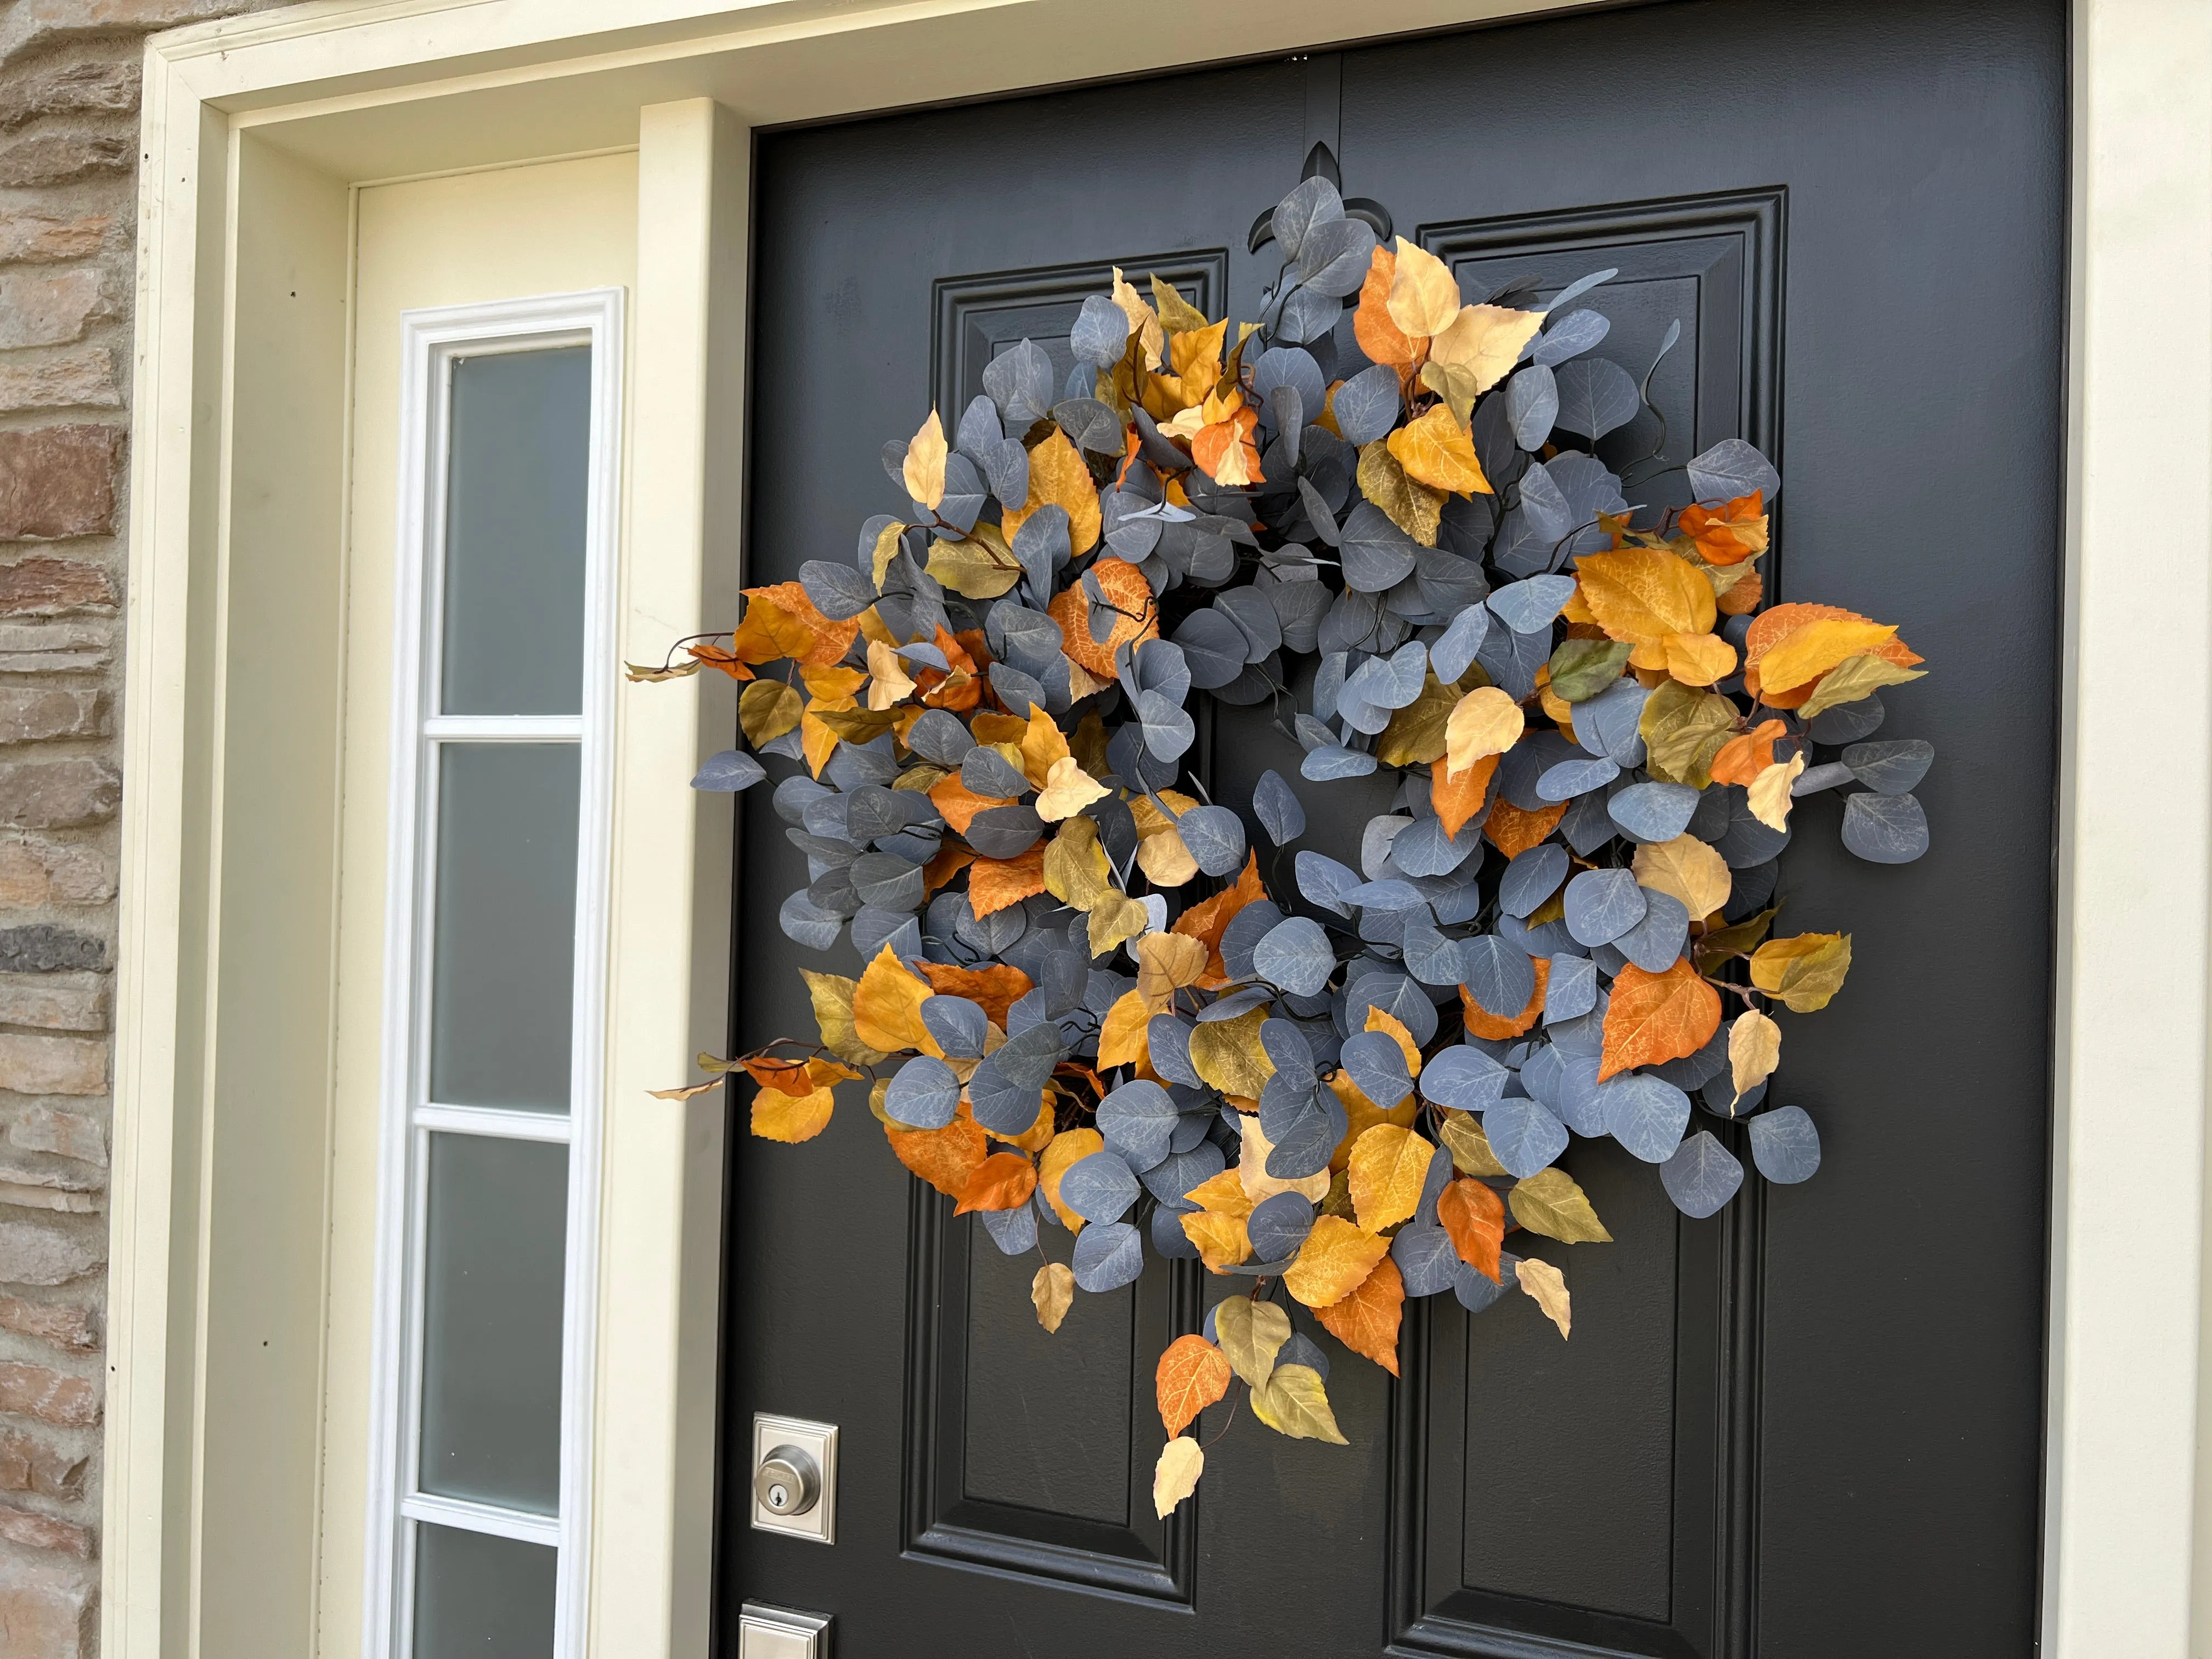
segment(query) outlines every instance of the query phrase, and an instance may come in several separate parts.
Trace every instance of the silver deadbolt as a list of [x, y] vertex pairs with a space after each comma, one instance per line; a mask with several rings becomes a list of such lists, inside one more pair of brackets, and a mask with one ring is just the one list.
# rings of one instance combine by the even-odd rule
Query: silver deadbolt
[[814, 1456], [802, 1447], [788, 1443], [775, 1446], [757, 1467], [755, 1480], [756, 1499], [769, 1513], [781, 1516], [795, 1516], [807, 1514], [815, 1505], [822, 1493], [821, 1471]]

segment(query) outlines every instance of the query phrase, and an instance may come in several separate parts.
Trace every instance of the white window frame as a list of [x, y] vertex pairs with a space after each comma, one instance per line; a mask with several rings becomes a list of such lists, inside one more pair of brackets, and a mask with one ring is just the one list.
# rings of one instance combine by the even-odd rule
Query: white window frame
[[[609, 289], [406, 312], [402, 318], [400, 511], [394, 586], [393, 757], [389, 805], [375, 1325], [373, 1341], [364, 1659], [410, 1659], [413, 1645], [414, 1563], [410, 1523], [428, 1522], [556, 1547], [555, 1656], [582, 1652], [586, 1607], [613, 777], [614, 615], [620, 530], [623, 291]], [[428, 1090], [438, 744], [465, 741], [575, 743], [580, 750], [579, 852], [569, 1109], [563, 1115], [433, 1103]], [[428, 1138], [434, 1131], [561, 1144], [568, 1149], [558, 1516], [536, 1517], [418, 1492]], [[453, 367], [460, 358], [578, 345], [592, 350], [581, 706], [578, 716], [434, 716], [441, 652]]]

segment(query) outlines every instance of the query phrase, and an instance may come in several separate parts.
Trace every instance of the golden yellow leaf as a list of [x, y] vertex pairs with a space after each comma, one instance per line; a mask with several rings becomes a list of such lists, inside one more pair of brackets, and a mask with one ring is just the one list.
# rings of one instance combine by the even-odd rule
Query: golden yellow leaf
[[871, 678], [868, 691], [868, 708], [873, 711], [886, 711], [915, 692], [917, 684], [905, 671], [905, 665], [895, 648], [880, 641], [871, 641], [866, 648]]
[[781, 681], [758, 678], [745, 686], [739, 697], [739, 725], [749, 742], [758, 747], [798, 727], [805, 705], [794, 687]]
[[1583, 1189], [1563, 1170], [1551, 1166], [1519, 1182], [1509, 1195], [1514, 1218], [1523, 1228], [1569, 1243], [1611, 1242], [1612, 1237], [1595, 1215]]
[[1518, 742], [1526, 726], [1523, 713], [1509, 693], [1496, 686], [1480, 686], [1469, 691], [1456, 702], [1447, 721], [1446, 769], [1448, 776], [1458, 775], [1485, 757], [1503, 756]]
[[1156, 1369], [1156, 1403], [1167, 1433], [1171, 1437], [1180, 1434], [1206, 1407], [1219, 1401], [1227, 1392], [1232, 1376], [1231, 1366], [1222, 1350], [1200, 1334], [1187, 1334], [1176, 1339], [1163, 1353]]
[[1248, 1217], [1255, 1206], [1254, 1199], [1245, 1191], [1237, 1170], [1225, 1168], [1183, 1195], [1206, 1210], [1243, 1218]]
[[1268, 1013], [1263, 1005], [1230, 1019], [1200, 1024], [1194, 1028], [1189, 1041], [1190, 1062], [1204, 1081], [1224, 1094], [1257, 1099], [1274, 1069], [1261, 1042], [1260, 1032]]
[[1241, 1113], [1241, 1155], [1237, 1170], [1239, 1182], [1254, 1204], [1282, 1192], [1295, 1192], [1316, 1204], [1327, 1196], [1331, 1185], [1329, 1171], [1325, 1169], [1306, 1177], [1286, 1179], [1267, 1175], [1266, 1162], [1273, 1145], [1267, 1139], [1255, 1113]]
[[1701, 789], [1711, 781], [1710, 769], [1716, 756], [1729, 739], [1737, 714], [1735, 705], [1726, 696], [1698, 690], [1670, 680], [1654, 688], [1639, 717], [1639, 730], [1647, 748], [1647, 769], [1659, 781], [1682, 783]]
[[787, 1143], [804, 1142], [819, 1134], [830, 1123], [834, 1106], [834, 1090], [825, 1086], [803, 1095], [790, 1095], [778, 1090], [763, 1088], [756, 1097], [751, 1107], [750, 1133], [757, 1138]]
[[1111, 888], [1111, 867], [1101, 844], [1096, 822], [1079, 816], [1066, 820], [1042, 854], [1042, 872], [1045, 890], [1071, 907], [1088, 913]]
[[888, 1054], [860, 1042], [857, 1033], [853, 1005], [858, 982], [851, 978], [801, 969], [823, 1046], [841, 1059], [862, 1066], [875, 1066], [888, 1058]]
[[1072, 1304], [1075, 1286], [1072, 1270], [1066, 1263], [1048, 1262], [1039, 1267], [1032, 1281], [1031, 1298], [1039, 1324], [1048, 1333], [1056, 1333]]
[[933, 511], [943, 502], [948, 447], [938, 412], [934, 408], [912, 440], [902, 465], [902, 475], [910, 497]]
[[1524, 1258], [1516, 1263], [1516, 1275], [1522, 1290], [1534, 1299], [1559, 1329], [1564, 1340], [1570, 1336], [1571, 1315], [1571, 1299], [1561, 1273], [1549, 1263], [1533, 1258]]
[[1356, 478], [1363, 493], [1388, 516], [1397, 527], [1425, 547], [1436, 545], [1445, 493], [1410, 477], [1385, 439], [1376, 439], [1360, 449]]
[[1870, 653], [1848, 658], [1820, 678], [1799, 711], [1802, 717], [1808, 720], [1832, 708], [1858, 700], [1883, 686], [1905, 683], [1925, 677], [1925, 672], [1903, 667], [1880, 656]]
[[1294, 1261], [1283, 1274], [1284, 1285], [1297, 1300], [1312, 1308], [1327, 1307], [1343, 1298], [1364, 1279], [1389, 1247], [1389, 1241], [1340, 1218], [1324, 1215], [1318, 1218]]
[[1717, 617], [1717, 603], [1711, 586], [1696, 567], [1666, 549], [1632, 548], [1579, 556], [1577, 564], [1580, 596], [1608, 637], [1641, 646], [1660, 646], [1669, 634], [1709, 634]]
[[1109, 885], [1091, 908], [1086, 933], [1090, 953], [1093, 958], [1104, 955], [1116, 946], [1142, 935], [1151, 925], [1151, 912], [1141, 902], [1129, 897]]
[[1115, 1000], [1102, 1022], [1097, 1064], [1102, 1071], [1125, 1065], [1143, 1066], [1149, 1063], [1148, 1022], [1152, 1013], [1137, 991], [1129, 991]]
[[1386, 1033], [1394, 1039], [1404, 1057], [1409, 1076], [1418, 1079], [1422, 1069], [1422, 1059], [1419, 1048], [1407, 1027], [1401, 1021], [1376, 1006], [1370, 1006], [1364, 1028], [1364, 1031]]
[[1367, 1129], [1352, 1145], [1347, 1166], [1349, 1187], [1359, 1228], [1375, 1234], [1412, 1216], [1419, 1205], [1434, 1146], [1411, 1129], [1384, 1123]]
[[1323, 1079], [1345, 1109], [1348, 1128], [1331, 1158], [1331, 1168], [1339, 1171], [1346, 1168], [1352, 1147], [1367, 1131], [1382, 1123], [1403, 1128], [1410, 1128], [1419, 1117], [1420, 1104], [1418, 1096], [1410, 1095], [1403, 1102], [1387, 1110], [1379, 1107], [1357, 1086], [1348, 1073], [1340, 1068]]
[[1671, 677], [1686, 684], [1708, 687], [1729, 676], [1736, 666], [1737, 653], [1726, 641], [1711, 633], [1678, 634], [1668, 634], [1662, 641], [1665, 669]]
[[1097, 544], [1101, 526], [1101, 514], [1097, 489], [1079, 450], [1057, 427], [1029, 453], [1029, 492], [1022, 508], [1005, 511], [1001, 522], [1002, 533], [1011, 541], [1026, 519], [1046, 504], [1058, 504], [1069, 514], [1072, 556], [1080, 559]]
[[1631, 867], [1639, 886], [1668, 894], [1682, 903], [1692, 921], [1701, 920], [1724, 907], [1732, 890], [1732, 875], [1724, 860], [1710, 844], [1687, 833], [1668, 842], [1638, 846]]
[[1060, 1198], [1060, 1183], [1068, 1167], [1103, 1149], [1103, 1135], [1096, 1128], [1080, 1127], [1058, 1133], [1045, 1149], [1039, 1164], [1039, 1183], [1051, 1208], [1071, 1233], [1079, 1233], [1085, 1223], [1085, 1218], [1065, 1205]]
[[1177, 1218], [1188, 1240], [1196, 1249], [1204, 1265], [1217, 1273], [1248, 1261], [1252, 1252], [1245, 1218], [1212, 1211], [1201, 1210], [1181, 1214]]
[[1376, 757], [1385, 764], [1401, 767], [1433, 763], [1445, 757], [1448, 747], [1448, 721], [1460, 695], [1455, 686], [1443, 685], [1432, 672], [1425, 672], [1423, 689], [1412, 702], [1393, 713], [1376, 744]]
[[1747, 805], [1754, 818], [1778, 832], [1785, 831], [1792, 803], [1790, 789], [1797, 777], [1806, 769], [1806, 756], [1802, 748], [1786, 762], [1770, 764], [1747, 787]]
[[1237, 1295], [1224, 1299], [1214, 1309], [1214, 1322], [1219, 1349], [1237, 1376], [1255, 1389], [1264, 1382], [1273, 1369], [1276, 1357], [1292, 1333], [1290, 1316], [1283, 1308], [1271, 1302], [1255, 1301], [1248, 1296]]
[[1448, 326], [1435, 334], [1429, 343], [1431, 362], [1465, 372], [1473, 397], [1487, 391], [1510, 370], [1526, 343], [1540, 328], [1545, 313], [1484, 305], [1464, 306]]
[[920, 1004], [934, 993], [927, 982], [908, 971], [886, 944], [864, 972], [855, 988], [853, 1007], [858, 1041], [887, 1054], [911, 1048], [941, 1058], [943, 1051], [920, 1018]]
[[1152, 1496], [1158, 1518], [1164, 1519], [1194, 1492], [1204, 1468], [1205, 1455], [1200, 1443], [1186, 1435], [1170, 1440], [1164, 1448], [1156, 1466]]
[[1039, 817], [1046, 822], [1058, 822], [1073, 817], [1086, 806], [1106, 797], [1110, 792], [1087, 775], [1072, 757], [1064, 757], [1051, 763], [1044, 786], [1034, 805]]
[[1394, 270], [1386, 307], [1392, 324], [1408, 336], [1434, 336], [1443, 332], [1458, 319], [1462, 295], [1448, 265], [1432, 253], [1401, 236], [1396, 239]]
[[1655, 975], [1630, 963], [1620, 969], [1602, 1027], [1603, 1039], [1599, 1076], [1601, 1082], [1630, 1068], [1688, 1057], [1702, 1048], [1718, 1029], [1721, 1008], [1717, 993], [1700, 978], [1690, 963], [1680, 958], [1666, 970]]
[[979, 536], [971, 536], [958, 540], [934, 540], [926, 568], [927, 574], [948, 588], [969, 599], [983, 599], [999, 598], [1012, 588], [1024, 572], [1009, 550], [994, 546]]
[[1503, 1177], [1509, 1174], [1493, 1153], [1481, 1125], [1470, 1113], [1446, 1109], [1443, 1113], [1438, 1137], [1451, 1154], [1455, 1169], [1463, 1176]]
[[1018, 764], [1034, 787], [1044, 788], [1052, 777], [1052, 769], [1058, 762], [1073, 757], [1066, 738], [1042, 705], [1032, 706], [1018, 744]]
[[1439, 404], [1389, 435], [1385, 442], [1409, 479], [1436, 489], [1461, 493], [1493, 493], [1481, 467], [1469, 434], [1445, 405]]
[[1757, 664], [1760, 692], [1785, 692], [1807, 683], [1836, 667], [1850, 657], [1872, 652], [1894, 637], [1897, 629], [1852, 617], [1822, 617], [1792, 630], [1764, 652]]
[[802, 750], [811, 775], [817, 779], [840, 740], [836, 732], [817, 717], [811, 708], [803, 713], [799, 727]]
[[1404, 1298], [1403, 1279], [1395, 1261], [1386, 1254], [1361, 1284], [1348, 1296], [1328, 1307], [1315, 1311], [1319, 1322], [1347, 1347], [1373, 1361], [1395, 1376], [1399, 1375], [1397, 1347]]
[[1183, 934], [1151, 933], [1136, 940], [1135, 951], [1139, 963], [1136, 994], [1152, 1013], [1167, 1012], [1172, 1008], [1173, 991], [1196, 984], [1206, 971], [1208, 952], [1203, 941]]
[[[1203, 312], [1184, 299], [1179, 290], [1154, 273], [1150, 281], [1158, 316], [1166, 332], [1175, 334], [1206, 330], [1211, 326], [1225, 329], [1225, 324], [1210, 325]], [[1215, 349], [1218, 354], [1219, 342], [1216, 340]]]
[[879, 591], [890, 565], [901, 550], [901, 538], [909, 526], [900, 521], [892, 521], [879, 532], [871, 554], [872, 577]]
[[1289, 1437], [1316, 1439], [1336, 1444], [1349, 1444], [1338, 1428], [1330, 1408], [1322, 1379], [1316, 1370], [1300, 1364], [1278, 1366], [1263, 1384], [1251, 1390], [1250, 1401], [1254, 1413], [1264, 1425]]
[[1755, 1008], [1740, 1014], [1730, 1026], [1729, 1046], [1732, 1085], [1738, 1098], [1768, 1079], [1778, 1066], [1782, 1032], [1778, 1024]]
[[1822, 1009], [1842, 988], [1850, 963], [1850, 935], [1841, 933], [1807, 933], [1764, 943], [1750, 957], [1750, 971], [1753, 986], [1778, 998], [1795, 1013]]

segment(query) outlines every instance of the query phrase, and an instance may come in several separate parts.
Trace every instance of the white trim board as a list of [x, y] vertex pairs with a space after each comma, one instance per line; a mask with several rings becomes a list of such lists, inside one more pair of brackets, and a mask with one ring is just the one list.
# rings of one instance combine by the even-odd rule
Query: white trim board
[[[208, 1092], [230, 1012], [239, 922], [218, 872], [283, 786], [227, 742], [223, 711], [251, 691], [254, 665], [225, 657], [226, 623], [244, 607], [298, 605], [233, 479], [284, 453], [301, 458], [273, 497], [304, 523], [343, 478], [257, 416], [275, 379], [276, 324], [249, 301], [278, 253], [343, 270], [344, 185], [639, 143], [640, 244], [630, 512], [617, 627], [632, 661], [731, 614], [714, 538], [731, 524], [741, 427], [746, 127], [1060, 83], [1073, 61], [1090, 75], [1132, 74], [1557, 9], [1526, 0], [1374, 0], [1355, 15], [1318, 0], [1130, 0], [1103, 34], [1089, 0], [638, 0], [612, 21], [601, 0], [324, 2], [160, 36], [147, 52], [125, 726], [126, 774], [103, 1646], [111, 1659], [191, 1651], [210, 1601], [255, 1591], [199, 1518], [225, 1466], [193, 1455], [222, 1411], [198, 1332], [238, 1273], [202, 1219], [231, 1159]], [[2212, 9], [2197, 0], [2075, 0], [2066, 653], [2062, 741], [2049, 1468], [2045, 1487], [2045, 1651], [2058, 1659], [2177, 1659], [2212, 1647], [2212, 1380], [2203, 1364], [2207, 984], [2212, 982]], [[610, 1121], [603, 1181], [603, 1295], [591, 1650], [623, 1656], [704, 1653], [712, 1486], [696, 1450], [712, 1430], [718, 1207], [719, 1109]], [[663, 1084], [719, 1027], [727, 924], [728, 830], [685, 800], [682, 780], [728, 720], [706, 677], [617, 708], [609, 1097]], [[285, 361], [322, 366], [286, 395], [308, 413], [344, 402], [320, 336]], [[2140, 694], [2142, 660], [2173, 666], [2152, 708]], [[274, 1463], [254, 1475], [276, 1493], [297, 1475]], [[2148, 858], [2140, 825], [2179, 826]]]

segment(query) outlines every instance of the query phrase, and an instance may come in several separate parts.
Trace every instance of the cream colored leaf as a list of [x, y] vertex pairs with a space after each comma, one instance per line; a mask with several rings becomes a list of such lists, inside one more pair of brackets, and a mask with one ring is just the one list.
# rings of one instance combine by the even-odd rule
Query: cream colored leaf
[[1264, 1383], [1274, 1367], [1276, 1356], [1290, 1338], [1292, 1328], [1288, 1313], [1276, 1304], [1239, 1295], [1227, 1297], [1215, 1308], [1214, 1317], [1217, 1344], [1237, 1375], [1255, 1389]]
[[1724, 907], [1732, 891], [1732, 875], [1724, 860], [1709, 843], [1686, 833], [1670, 842], [1639, 845], [1632, 864], [1637, 883], [1646, 889], [1667, 893], [1682, 903], [1692, 920], [1702, 920]]
[[1156, 1465], [1153, 1496], [1157, 1516], [1164, 1520], [1182, 1501], [1191, 1495], [1202, 1473], [1205, 1460], [1203, 1449], [1196, 1440], [1186, 1434], [1167, 1442]]
[[871, 565], [873, 581], [880, 591], [890, 564], [900, 550], [902, 537], [908, 526], [901, 521], [893, 521], [879, 532], [872, 551]]
[[1125, 278], [1119, 266], [1114, 268], [1111, 299], [1129, 320], [1131, 331], [1140, 336], [1145, 368], [1156, 371], [1160, 367], [1164, 343], [1164, 332], [1158, 315]]
[[1310, 1366], [1288, 1364], [1276, 1368], [1262, 1386], [1253, 1389], [1250, 1399], [1255, 1415], [1266, 1425], [1291, 1438], [1314, 1438], [1334, 1444], [1349, 1444], [1334, 1421], [1321, 1375]]
[[1753, 815], [1765, 825], [1778, 832], [1785, 831], [1792, 803], [1790, 787], [1806, 768], [1807, 761], [1802, 749], [1787, 762], [1768, 765], [1747, 787], [1747, 804]]
[[1515, 365], [1523, 347], [1541, 325], [1545, 313], [1483, 305], [1464, 306], [1448, 327], [1437, 333], [1429, 343], [1431, 362], [1467, 371], [1474, 396], [1490, 389]]
[[915, 684], [904, 670], [903, 662], [893, 646], [880, 641], [870, 641], [866, 652], [871, 678], [867, 704], [872, 710], [882, 711], [891, 708], [915, 691]]
[[1311, 1176], [1293, 1180], [1272, 1176], [1266, 1172], [1266, 1161], [1273, 1147], [1261, 1129], [1256, 1114], [1241, 1114], [1242, 1137], [1238, 1177], [1249, 1198], [1255, 1203], [1284, 1192], [1295, 1192], [1316, 1205], [1328, 1196], [1331, 1182], [1330, 1171], [1325, 1168]]
[[1447, 776], [1462, 773], [1484, 757], [1505, 754], [1519, 740], [1526, 726], [1523, 713], [1508, 692], [1496, 686], [1480, 686], [1467, 693], [1454, 707], [1446, 724]]
[[1062, 757], [1050, 763], [1044, 785], [1034, 806], [1039, 817], [1047, 822], [1060, 822], [1074, 817], [1090, 805], [1106, 797], [1111, 792], [1091, 778], [1072, 757]]
[[1038, 1269], [1032, 1281], [1031, 1300], [1040, 1325], [1048, 1333], [1056, 1333], [1072, 1304], [1075, 1285], [1072, 1270], [1066, 1263], [1048, 1262]]
[[933, 511], [942, 503], [948, 447], [938, 412], [933, 409], [913, 439], [902, 465], [902, 475], [910, 497]]
[[1730, 1025], [1729, 1048], [1733, 1086], [1738, 1098], [1769, 1078], [1778, 1066], [1782, 1032], [1778, 1024], [1758, 1010], [1747, 1010]]
[[1557, 1325], [1564, 1340], [1570, 1335], [1571, 1316], [1571, 1298], [1561, 1273], [1553, 1265], [1534, 1258], [1523, 1258], [1516, 1263], [1516, 1273], [1522, 1290], [1537, 1302], [1545, 1314]]
[[1439, 258], [1401, 236], [1396, 239], [1396, 259], [1386, 308], [1392, 321], [1409, 336], [1428, 337], [1440, 334], [1457, 319], [1461, 304], [1461, 293], [1449, 267]]

